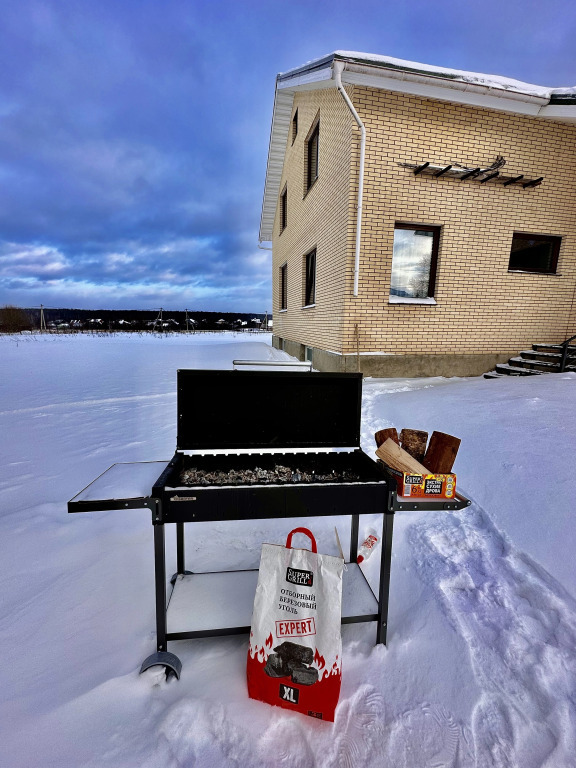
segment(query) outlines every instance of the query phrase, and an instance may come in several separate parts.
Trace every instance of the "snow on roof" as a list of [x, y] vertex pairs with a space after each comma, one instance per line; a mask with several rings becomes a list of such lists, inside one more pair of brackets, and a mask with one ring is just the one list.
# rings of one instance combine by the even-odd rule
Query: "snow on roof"
[[499, 75], [479, 73], [437, 66], [375, 54], [338, 50], [333, 53], [308, 62], [302, 66], [279, 75], [279, 79], [283, 79], [296, 73], [310, 70], [335, 59], [368, 64], [390, 69], [401, 70], [426, 75], [431, 75], [455, 81], [515, 92], [548, 99], [555, 95], [576, 97], [576, 86], [556, 88], [536, 85]]

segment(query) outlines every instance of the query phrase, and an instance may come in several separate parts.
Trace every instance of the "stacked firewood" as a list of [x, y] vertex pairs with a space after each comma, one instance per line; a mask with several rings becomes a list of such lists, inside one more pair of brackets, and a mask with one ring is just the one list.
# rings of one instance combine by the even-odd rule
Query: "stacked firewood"
[[421, 474], [446, 474], [451, 472], [461, 442], [459, 438], [442, 432], [434, 431], [428, 443], [428, 432], [414, 429], [403, 429], [398, 436], [397, 428], [387, 428], [374, 433], [377, 446], [376, 454], [387, 466], [402, 472], [411, 472]]

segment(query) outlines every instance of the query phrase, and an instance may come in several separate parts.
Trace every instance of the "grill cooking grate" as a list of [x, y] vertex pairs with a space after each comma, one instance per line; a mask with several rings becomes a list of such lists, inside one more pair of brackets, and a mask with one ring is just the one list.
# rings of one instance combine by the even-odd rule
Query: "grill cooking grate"
[[359, 462], [351, 461], [349, 454], [331, 452], [322, 454], [283, 454], [279, 457], [272, 455], [221, 457], [212, 456], [186, 457], [186, 461], [179, 474], [178, 480], [180, 484], [187, 487], [273, 485], [330, 484], [375, 481], [381, 481], [381, 476], [376, 476], [372, 467], [361, 466]]
[[281, 484], [359, 482], [360, 478], [359, 474], [351, 471], [324, 473], [303, 470], [298, 467], [292, 468], [282, 465], [278, 465], [271, 469], [267, 469], [257, 466], [253, 469], [232, 469], [227, 472], [220, 471], [208, 472], [200, 469], [189, 469], [182, 472], [180, 480], [183, 485], [192, 486], [252, 485], [269, 484]]

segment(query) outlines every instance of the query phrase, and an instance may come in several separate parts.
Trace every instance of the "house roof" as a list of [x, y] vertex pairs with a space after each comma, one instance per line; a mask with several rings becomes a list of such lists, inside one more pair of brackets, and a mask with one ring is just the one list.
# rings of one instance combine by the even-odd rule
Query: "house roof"
[[334, 62], [341, 62], [343, 83], [383, 89], [479, 107], [485, 107], [508, 112], [576, 124], [576, 86], [555, 88], [530, 84], [502, 76], [462, 71], [372, 54], [347, 51], [336, 51], [277, 76], [259, 240], [265, 242], [271, 240], [294, 96], [299, 91], [335, 88]]

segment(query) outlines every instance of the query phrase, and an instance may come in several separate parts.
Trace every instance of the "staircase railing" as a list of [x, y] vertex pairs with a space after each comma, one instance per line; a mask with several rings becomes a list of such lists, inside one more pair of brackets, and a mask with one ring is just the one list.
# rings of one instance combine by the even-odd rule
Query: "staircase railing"
[[569, 343], [575, 339], [576, 339], [576, 334], [562, 343], [562, 357], [560, 367], [560, 372], [564, 372], [565, 370], [568, 352]]

